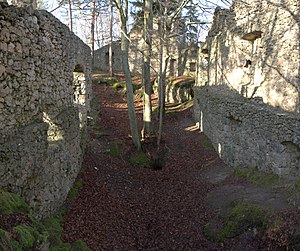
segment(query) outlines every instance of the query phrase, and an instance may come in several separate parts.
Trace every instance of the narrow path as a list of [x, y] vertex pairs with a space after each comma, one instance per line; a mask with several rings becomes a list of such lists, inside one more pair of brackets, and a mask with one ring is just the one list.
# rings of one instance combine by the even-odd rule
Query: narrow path
[[[164, 128], [164, 143], [168, 152], [165, 165], [161, 171], [154, 171], [143, 167], [131, 166], [122, 158], [112, 157], [108, 152], [108, 142], [112, 140], [118, 143], [124, 156], [132, 151], [133, 147], [131, 140], [128, 136], [129, 131], [125, 97], [104, 85], [100, 85], [93, 88], [101, 104], [101, 119], [100, 126], [103, 134], [99, 136], [91, 132], [82, 170], [77, 178], [84, 184], [64, 220], [65, 239], [71, 242], [78, 239], [83, 239], [94, 251], [103, 250], [230, 250], [235, 241], [229, 243], [227, 247], [207, 240], [203, 234], [203, 227], [215, 213], [214, 209], [207, 207], [206, 202], [210, 192], [227, 183], [237, 182], [225, 176], [218, 182], [209, 182], [203, 178], [203, 172], [213, 167], [224, 166], [213, 149], [203, 144], [208, 139], [195, 128], [190, 109], [183, 110], [167, 115]], [[141, 104], [137, 104], [139, 121], [141, 121]], [[249, 243], [249, 250], [256, 250], [258, 244], [256, 242], [253, 247]]]

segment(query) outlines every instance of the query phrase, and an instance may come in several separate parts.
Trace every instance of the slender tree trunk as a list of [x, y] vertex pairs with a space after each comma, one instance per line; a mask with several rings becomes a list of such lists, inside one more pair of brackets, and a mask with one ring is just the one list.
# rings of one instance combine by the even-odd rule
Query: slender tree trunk
[[168, 58], [167, 37], [167, 24], [166, 20], [167, 14], [163, 12], [163, 6], [161, 3], [160, 8], [160, 14], [159, 35], [160, 38], [159, 43], [160, 52], [159, 59], [160, 64], [159, 67], [158, 86], [159, 98], [158, 111], [159, 111], [158, 115], [159, 121], [159, 125], [157, 141], [157, 145], [158, 149], [159, 149], [162, 136], [163, 125], [163, 121], [165, 110], [165, 89], [166, 73], [168, 65], [169, 57]]
[[110, 0], [110, 21], [109, 19], [110, 25], [110, 30], [109, 34], [110, 38], [109, 51], [109, 76], [112, 77], [113, 75], [113, 53], [112, 49], [113, 37], [113, 5], [112, 0]]
[[143, 122], [143, 129], [142, 133], [143, 137], [152, 134], [152, 105], [151, 96], [152, 92], [151, 79], [150, 66], [150, 62], [152, 47], [152, 33], [153, 21], [152, 4], [153, 0], [144, 0], [144, 25], [143, 44], [144, 42], [143, 49], [143, 77], [144, 99]]
[[94, 68], [95, 59], [94, 55], [95, 41], [95, 1], [97, 0], [92, 0], [91, 18], [91, 29], [90, 40], [90, 44], [92, 52], [92, 68]]
[[163, 61], [164, 49], [163, 42], [164, 44], [163, 37], [163, 30], [165, 21], [163, 15], [162, 8], [162, 4], [160, 4], [160, 8], [159, 27], [159, 66], [158, 85], [158, 114], [159, 124], [157, 140], [157, 146], [159, 150], [162, 134], [163, 119], [164, 109], [163, 90], [163, 85], [164, 81], [163, 76]]
[[128, 58], [128, 53], [129, 43], [127, 31], [128, 6], [128, 0], [123, 0], [123, 6], [121, 0], [116, 0], [115, 2], [117, 6], [120, 15], [121, 23], [121, 50], [122, 56], [123, 70], [125, 74], [126, 85], [127, 101], [128, 109], [132, 138], [135, 145], [138, 150], [141, 150], [141, 145], [140, 140], [135, 111], [134, 105], [133, 86], [129, 67]]
[[68, 0], [68, 6], [69, 12], [68, 10], [69, 18], [69, 25], [70, 31], [73, 31], [73, 25], [72, 10], [72, 5], [71, 0]]

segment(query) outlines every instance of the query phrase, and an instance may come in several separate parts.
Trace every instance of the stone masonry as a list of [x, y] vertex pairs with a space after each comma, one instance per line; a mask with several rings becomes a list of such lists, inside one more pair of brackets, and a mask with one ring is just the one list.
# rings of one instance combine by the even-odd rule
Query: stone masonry
[[[109, 72], [109, 45], [106, 45], [96, 50], [95, 53], [94, 57], [95, 57], [94, 67], [100, 70], [100, 71]], [[113, 71], [116, 72], [122, 72], [123, 70], [121, 54], [121, 43], [120, 41], [116, 41], [112, 43], [113, 60]]]
[[230, 10], [216, 9], [213, 24], [207, 38], [208, 68], [206, 78], [202, 71], [203, 65], [199, 64], [197, 83], [195, 87], [194, 114], [196, 119], [200, 124], [201, 129], [211, 140], [215, 148], [224, 161], [233, 166], [256, 167], [262, 170], [276, 173], [282, 176], [300, 177], [300, 119], [299, 115], [300, 61], [300, 2], [296, 0], [284, 0], [280, 1], [272, 0], [234, 0]]
[[[195, 76], [197, 56], [197, 45], [188, 45], [182, 27], [178, 28], [177, 33], [182, 35], [175, 35], [167, 40], [166, 49], [166, 56], [168, 56], [168, 66], [166, 70], [166, 76], [171, 77], [186, 75], [189, 76]], [[128, 58], [129, 62], [130, 71], [135, 74], [142, 74], [143, 56], [144, 44], [142, 36], [143, 32], [140, 27], [134, 27], [129, 34], [130, 39], [129, 54]], [[151, 68], [151, 74], [157, 75], [159, 71], [159, 42], [160, 40], [157, 21], [154, 21], [154, 26], [152, 36]], [[109, 69], [108, 50], [109, 46], [105, 45], [95, 51], [95, 67], [102, 71], [108, 71]], [[112, 43], [113, 59], [113, 71], [116, 72], [122, 71], [121, 46], [121, 41], [116, 41]]]
[[17, 8], [1, 2], [0, 7], [0, 187], [17, 193], [24, 197], [32, 207], [35, 214], [40, 217], [50, 215], [62, 204], [80, 169], [85, 141], [86, 124], [91, 88], [91, 56], [90, 49], [63, 24], [48, 12], [33, 10], [31, 6]]

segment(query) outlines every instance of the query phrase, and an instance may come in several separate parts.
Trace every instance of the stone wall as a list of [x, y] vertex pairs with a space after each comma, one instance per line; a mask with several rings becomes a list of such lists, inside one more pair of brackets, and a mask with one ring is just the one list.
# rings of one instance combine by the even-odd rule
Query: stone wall
[[[196, 71], [197, 53], [197, 46], [189, 46], [186, 41], [185, 35], [181, 34], [185, 32], [181, 30], [178, 30], [183, 28], [179, 27], [178, 29], [174, 28], [178, 34], [172, 37], [170, 33], [169, 35], [170, 37], [166, 42], [164, 50], [165, 50], [165, 57], [169, 58], [167, 67], [166, 72], [166, 76], [174, 77], [183, 75], [190, 76], [195, 76]], [[143, 41], [142, 37], [143, 31], [138, 28], [133, 28], [130, 33], [130, 38], [129, 61], [130, 69], [132, 72], [142, 74], [143, 53]], [[152, 37], [151, 67], [151, 74], [158, 74], [159, 70], [159, 63], [160, 41], [158, 24], [154, 22]]]
[[[95, 51], [95, 58], [94, 67], [99, 70], [102, 71], [108, 72], [109, 70], [109, 45], [105, 45]], [[121, 42], [117, 41], [112, 43], [113, 61], [113, 71], [116, 72], [121, 72], [123, 68], [122, 64], [121, 49]]]
[[235, 0], [230, 10], [220, 10], [216, 11], [213, 24], [208, 36], [207, 40], [209, 55], [209, 73], [208, 77], [209, 85], [225, 85], [238, 92], [242, 95], [249, 98], [261, 98], [263, 102], [275, 107], [279, 107], [288, 111], [299, 112], [299, 88], [300, 50], [299, 46], [300, 24], [299, 18], [300, 4], [299, 0], [284, 0], [279, 2], [276, 0], [251, 0], [243, 1]]
[[36, 215], [41, 217], [51, 214], [62, 204], [80, 169], [82, 159], [87, 115], [91, 90], [91, 56], [90, 49], [63, 24], [48, 12], [34, 10], [30, 7], [17, 8], [1, 2], [0, 7], [0, 187], [22, 195], [32, 207]]
[[201, 130], [209, 137], [220, 156], [225, 162], [234, 167], [256, 167], [264, 171], [276, 173], [281, 176], [300, 177], [300, 123], [299, 116], [294, 114], [288, 113], [263, 104], [259, 104], [254, 100], [247, 99], [236, 93], [224, 95], [224, 91], [217, 87], [207, 87], [198, 87], [195, 91], [195, 100], [200, 108], [199, 110]]
[[[250, 0], [242, 1], [234, 0], [230, 10], [216, 9], [213, 24], [207, 38], [208, 68], [208, 77], [201, 73], [201, 64], [198, 64], [198, 76], [194, 92], [194, 108], [196, 121], [200, 124], [201, 129], [212, 141], [213, 145], [225, 162], [233, 166], [256, 167], [262, 170], [274, 172], [282, 176], [300, 177], [300, 119], [299, 115], [300, 57], [300, 2], [296, 0], [284, 0], [279, 2], [274, 0]], [[200, 54], [202, 62], [205, 56]]]
[[170, 78], [166, 80], [166, 102], [173, 103], [182, 103], [192, 99], [193, 97], [193, 87], [196, 81], [192, 78], [180, 77], [176, 77], [178, 78]]
[[[188, 76], [195, 76], [196, 72], [197, 52], [197, 46], [188, 46], [185, 40], [185, 35], [175, 35], [168, 39], [165, 50], [166, 50], [166, 55], [169, 59], [166, 75], [172, 77], [185, 75]], [[136, 27], [131, 30], [129, 35], [130, 39], [129, 54], [128, 56], [130, 71], [135, 74], [142, 74], [143, 56], [143, 37], [142, 39], [143, 32], [140, 27]], [[160, 41], [157, 22], [154, 22], [154, 30], [152, 34], [151, 70], [151, 74], [154, 75], [158, 74], [159, 70], [159, 43]], [[95, 51], [95, 67], [103, 71], [109, 71], [108, 50], [109, 46], [107, 44]], [[113, 42], [113, 70], [116, 72], [122, 71], [121, 47], [121, 43], [117, 41], [118, 42]]]

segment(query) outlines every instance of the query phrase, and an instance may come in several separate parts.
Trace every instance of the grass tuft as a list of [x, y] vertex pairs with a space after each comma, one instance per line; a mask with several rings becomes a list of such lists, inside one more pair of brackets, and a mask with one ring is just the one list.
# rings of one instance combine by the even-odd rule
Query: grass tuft
[[210, 239], [215, 241], [222, 242], [239, 235], [249, 230], [249, 229], [264, 230], [271, 224], [270, 218], [270, 214], [266, 211], [262, 209], [258, 206], [254, 204], [248, 203], [243, 201], [239, 201], [234, 203], [226, 214], [222, 216], [223, 223], [218, 227], [215, 226], [214, 222], [210, 222], [206, 224], [203, 230], [204, 234]]
[[0, 229], [0, 250], [7, 251], [22, 251], [22, 248], [18, 241], [15, 240], [11, 238], [11, 233], [7, 232], [4, 230]]
[[[29, 212], [29, 207], [22, 198], [15, 194], [2, 191], [0, 191], [0, 207], [2, 211], [0, 213], [11, 213], [22, 212], [27, 214], [28, 218], [28, 222], [25, 224], [21, 224], [14, 226], [11, 230], [7, 231], [0, 229], [0, 250], [7, 251], [15, 251], [38, 250], [61, 251], [91, 251], [86, 244], [86, 243], [81, 240], [72, 243], [65, 243], [63, 240], [63, 229], [61, 225], [63, 216], [63, 212], [55, 216], [44, 219], [42, 222], [33, 217]], [[82, 185], [80, 181], [76, 181], [74, 185], [75, 190], [78, 190]]]
[[248, 180], [253, 184], [258, 185], [271, 185], [275, 184], [279, 182], [279, 176], [275, 174], [266, 173], [259, 170], [257, 169], [259, 168], [243, 168], [238, 167], [234, 168], [234, 175], [240, 177], [246, 178]]
[[109, 153], [111, 156], [116, 157], [120, 157], [121, 155], [120, 147], [117, 142], [111, 142], [110, 144]]
[[19, 242], [22, 247], [26, 249], [33, 248], [36, 240], [35, 231], [32, 227], [24, 224], [14, 227], [13, 229], [17, 235], [18, 242]]
[[1, 214], [5, 214], [21, 212], [29, 212], [29, 207], [26, 203], [21, 197], [16, 194], [1, 190], [0, 191], [0, 212]]
[[92, 251], [83, 240], [78, 240], [73, 243], [72, 244], [72, 251]]
[[124, 82], [117, 82], [113, 84], [113, 88], [118, 91], [121, 90], [126, 91], [126, 83]]
[[77, 197], [79, 190], [82, 186], [82, 182], [78, 180], [73, 184], [73, 186], [70, 190], [68, 196], [68, 197], [71, 201], [75, 199]]
[[141, 151], [134, 153], [129, 159], [129, 163], [133, 165], [139, 165], [144, 166], [146, 167], [150, 165], [150, 161], [149, 159], [143, 151]]
[[210, 140], [206, 139], [204, 140], [203, 141], [203, 147], [204, 145], [205, 149], [209, 149], [210, 150], [214, 149], [213, 145]]
[[294, 187], [298, 190], [300, 190], [300, 178], [298, 179], [297, 179], [294, 185]]

